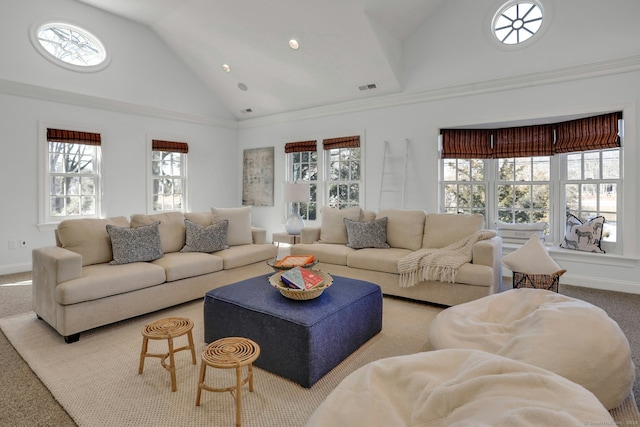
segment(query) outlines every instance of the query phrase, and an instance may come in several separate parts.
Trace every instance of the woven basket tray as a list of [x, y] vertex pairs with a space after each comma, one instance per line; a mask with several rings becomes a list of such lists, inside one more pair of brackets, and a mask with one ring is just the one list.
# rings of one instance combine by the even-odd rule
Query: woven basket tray
[[[279, 260], [275, 258], [273, 258], [268, 260], [265, 262], [277, 272], [280, 271], [285, 271], [293, 268], [297, 266], [277, 266], [276, 264]], [[307, 268], [311, 268], [319, 262], [315, 259], [314, 261], [308, 264], [302, 265], [299, 267]]]
[[299, 300], [310, 300], [319, 297], [333, 282], [333, 278], [327, 273], [320, 271], [314, 270], [315, 273], [322, 277], [323, 282], [308, 290], [294, 289], [290, 288], [282, 282], [281, 275], [285, 272], [281, 271], [269, 277], [270, 284], [280, 291], [282, 295], [290, 299]]
[[565, 270], [561, 270], [550, 275], [538, 274], [529, 274], [517, 272], [513, 272], [513, 288], [525, 288], [546, 289], [558, 293], [559, 277], [567, 271]]

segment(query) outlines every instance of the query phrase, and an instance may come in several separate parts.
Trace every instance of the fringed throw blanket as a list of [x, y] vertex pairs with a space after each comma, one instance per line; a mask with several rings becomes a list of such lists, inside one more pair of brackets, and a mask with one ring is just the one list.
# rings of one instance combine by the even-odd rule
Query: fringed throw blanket
[[481, 230], [459, 241], [442, 248], [427, 248], [418, 250], [398, 260], [398, 270], [400, 274], [400, 287], [408, 287], [413, 286], [420, 281], [429, 280], [454, 283], [459, 268], [464, 264], [472, 260], [472, 253], [473, 245], [477, 242], [495, 237], [498, 234], [493, 230]]

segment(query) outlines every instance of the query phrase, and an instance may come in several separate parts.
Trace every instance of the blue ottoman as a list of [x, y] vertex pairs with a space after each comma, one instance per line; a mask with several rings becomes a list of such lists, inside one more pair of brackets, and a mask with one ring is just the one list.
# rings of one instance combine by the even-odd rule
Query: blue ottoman
[[334, 276], [334, 283], [316, 299], [303, 301], [292, 300], [283, 296], [269, 284], [267, 274], [211, 290], [204, 297], [204, 318], [205, 342], [209, 343], [220, 338], [234, 336], [250, 338], [260, 345], [261, 353], [254, 365], [291, 380], [307, 388], [312, 385], [382, 329], [382, 294], [379, 286], [369, 282]]

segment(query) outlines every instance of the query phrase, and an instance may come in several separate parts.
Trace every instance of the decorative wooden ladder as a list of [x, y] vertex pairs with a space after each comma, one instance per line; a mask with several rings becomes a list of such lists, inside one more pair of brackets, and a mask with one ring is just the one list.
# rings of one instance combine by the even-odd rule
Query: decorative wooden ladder
[[384, 141], [384, 150], [382, 166], [380, 190], [378, 210], [387, 209], [403, 209], [405, 205], [405, 198], [406, 176], [408, 156], [409, 140], [405, 138], [404, 147], [404, 153], [400, 154], [392, 150], [388, 141]]

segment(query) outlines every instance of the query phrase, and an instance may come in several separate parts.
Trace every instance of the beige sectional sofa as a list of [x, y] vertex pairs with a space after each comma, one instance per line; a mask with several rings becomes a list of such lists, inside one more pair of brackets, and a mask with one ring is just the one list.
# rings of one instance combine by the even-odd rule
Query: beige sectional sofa
[[[33, 249], [33, 308], [38, 316], [49, 324], [69, 342], [78, 341], [80, 332], [203, 297], [211, 289], [272, 271], [265, 261], [276, 256], [277, 248], [266, 241], [266, 230], [252, 227], [250, 206], [184, 214], [176, 212], [104, 219], [83, 219], [63, 221], [56, 230], [56, 246]], [[212, 244], [220, 249], [209, 254]], [[222, 228], [227, 230], [221, 238]]]
[[[501, 264], [502, 240], [497, 236], [475, 242], [472, 246], [472, 259], [459, 267], [453, 283], [446, 281], [421, 281], [410, 286], [401, 286], [401, 276], [398, 269], [398, 260], [419, 250], [444, 248], [456, 243], [475, 233], [483, 232], [484, 218], [481, 214], [465, 215], [430, 213], [418, 210], [384, 210], [377, 213], [354, 208], [340, 210], [324, 207], [321, 212], [321, 225], [317, 227], [306, 227], [302, 230], [301, 243], [292, 246], [291, 253], [295, 255], [309, 254], [314, 256], [318, 262], [316, 268], [332, 274], [369, 281], [380, 285], [384, 294], [450, 306], [474, 300], [500, 291], [502, 280]], [[352, 222], [377, 221], [386, 224], [386, 243], [374, 248], [376, 242], [358, 242], [350, 246], [350, 240], [355, 240], [348, 234], [346, 224], [358, 225]], [[370, 236], [376, 233], [369, 227], [366, 233]]]

